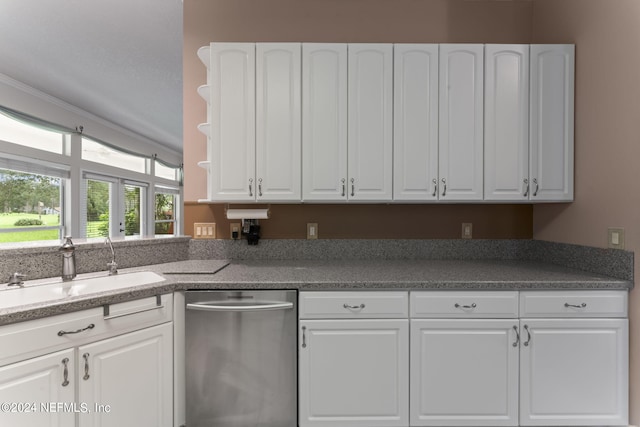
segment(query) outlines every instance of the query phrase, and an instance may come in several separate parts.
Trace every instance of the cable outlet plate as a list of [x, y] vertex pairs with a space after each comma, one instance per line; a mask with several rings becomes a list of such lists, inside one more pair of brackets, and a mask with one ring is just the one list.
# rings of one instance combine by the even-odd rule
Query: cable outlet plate
[[462, 223], [461, 238], [466, 239], [472, 239], [473, 233], [473, 228], [472, 223]]
[[194, 228], [193, 239], [216, 239], [216, 223], [194, 223]]
[[307, 239], [318, 239], [318, 224], [316, 223], [307, 223]]
[[615, 249], [624, 249], [625, 245], [625, 235], [624, 228], [608, 228], [608, 247]]

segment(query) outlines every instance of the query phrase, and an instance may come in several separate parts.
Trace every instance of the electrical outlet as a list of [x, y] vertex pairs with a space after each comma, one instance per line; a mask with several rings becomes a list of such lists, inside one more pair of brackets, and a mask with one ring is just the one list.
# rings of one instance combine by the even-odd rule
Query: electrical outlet
[[461, 237], [464, 239], [472, 239], [473, 230], [472, 229], [472, 223], [462, 223], [462, 232]]
[[316, 223], [307, 223], [307, 239], [317, 239], [318, 237], [318, 224]]
[[193, 239], [216, 239], [216, 223], [194, 223], [194, 232]]
[[234, 240], [240, 239], [241, 235], [241, 224], [239, 223], [230, 223], [230, 238]]
[[608, 247], [616, 249], [624, 249], [625, 245], [625, 235], [624, 228], [608, 228]]

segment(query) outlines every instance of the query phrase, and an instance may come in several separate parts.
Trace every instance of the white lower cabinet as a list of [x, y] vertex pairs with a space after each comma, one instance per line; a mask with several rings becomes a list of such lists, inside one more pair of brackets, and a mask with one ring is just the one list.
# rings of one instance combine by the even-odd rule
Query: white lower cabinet
[[[404, 306], [401, 313], [405, 318], [388, 319], [389, 311], [378, 297], [385, 294], [378, 292], [362, 292], [362, 299], [357, 300], [353, 293], [325, 292], [313, 292], [311, 299], [301, 293], [299, 336], [299, 426], [381, 427], [408, 426], [408, 395], [409, 389], [408, 376], [409, 328], [407, 316], [406, 292], [394, 292], [391, 305], [395, 308], [397, 297], [404, 298]], [[334, 313], [334, 319], [305, 320], [304, 316], [317, 316], [317, 312]], [[340, 319], [335, 318], [344, 314], [352, 318]]]
[[521, 407], [520, 424], [524, 426], [559, 426], [628, 425], [628, 319], [522, 319], [521, 375], [520, 397]]
[[299, 426], [369, 426], [628, 426], [628, 346], [627, 291], [437, 291], [389, 292], [300, 292], [299, 379]]
[[73, 426], [75, 422], [75, 413], [56, 406], [57, 402], [69, 404], [75, 402], [75, 383], [69, 380], [73, 374], [75, 364], [73, 348], [19, 362], [0, 368], [0, 402], [3, 406], [0, 412], [0, 426], [38, 427], [46, 426], [55, 427]]
[[411, 343], [410, 418], [412, 426], [518, 426], [518, 319], [411, 319]]
[[80, 414], [79, 427], [88, 426], [117, 427], [129, 425], [172, 426], [173, 378], [173, 336], [171, 323], [164, 324], [93, 343], [78, 348], [77, 376], [79, 383], [78, 391], [79, 401], [88, 404], [91, 412]]
[[154, 297], [110, 305], [109, 314], [101, 307], [8, 325], [0, 327], [0, 405], [0, 426], [30, 427], [53, 426], [62, 427], [83, 426], [140, 426], [169, 427], [173, 425], [173, 295], [164, 295], [160, 298]]

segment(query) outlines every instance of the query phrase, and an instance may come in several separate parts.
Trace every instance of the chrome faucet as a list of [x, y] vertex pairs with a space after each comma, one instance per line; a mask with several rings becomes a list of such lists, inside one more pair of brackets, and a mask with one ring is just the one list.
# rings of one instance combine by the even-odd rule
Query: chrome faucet
[[110, 275], [114, 275], [118, 273], [117, 268], [117, 264], [115, 258], [115, 251], [110, 238], [106, 236], [105, 245], [109, 245], [111, 251], [112, 257], [112, 258], [111, 262], [107, 263], [108, 270], [108, 274]]
[[16, 272], [14, 272], [10, 277], [10, 278], [7, 285], [10, 286], [15, 286], [24, 287], [24, 283], [23, 280], [26, 276], [23, 274]]
[[72, 241], [70, 236], [66, 236], [64, 241], [59, 250], [62, 254], [62, 276], [61, 274], [62, 281], [69, 281], [76, 277], [76, 267], [75, 250], [75, 246]]

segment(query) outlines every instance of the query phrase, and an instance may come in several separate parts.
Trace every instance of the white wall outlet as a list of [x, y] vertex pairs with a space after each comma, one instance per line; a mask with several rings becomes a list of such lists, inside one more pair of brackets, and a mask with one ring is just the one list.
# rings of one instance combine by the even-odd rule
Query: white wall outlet
[[616, 249], [624, 249], [625, 243], [624, 228], [608, 228], [608, 247]]
[[307, 239], [317, 239], [318, 237], [318, 224], [316, 223], [307, 223]]
[[462, 230], [461, 237], [464, 239], [471, 239], [472, 237], [473, 232], [472, 227], [472, 223], [462, 223]]

